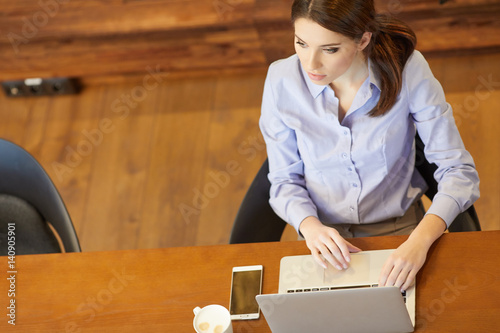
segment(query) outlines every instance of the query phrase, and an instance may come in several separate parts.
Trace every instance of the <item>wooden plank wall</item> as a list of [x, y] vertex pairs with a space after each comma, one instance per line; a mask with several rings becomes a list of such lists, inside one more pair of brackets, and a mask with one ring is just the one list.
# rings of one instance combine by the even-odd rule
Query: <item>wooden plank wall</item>
[[[147, 65], [156, 64], [164, 71], [198, 71], [218, 69], [266, 67], [269, 63], [292, 53], [294, 47], [288, 42], [292, 30], [289, 21], [291, 0], [57, 0], [26, 0], [14, 1], [0, 0], [0, 81], [30, 77], [46, 77], [63, 76], [72, 77], [117, 75], [127, 73], [142, 73]], [[440, 6], [438, 0], [377, 0], [376, 4], [381, 12], [389, 13], [405, 20], [415, 29], [419, 39], [419, 49], [426, 55], [456, 54], [462, 52], [489, 52], [500, 49], [500, 2], [496, 0], [451, 0]]]

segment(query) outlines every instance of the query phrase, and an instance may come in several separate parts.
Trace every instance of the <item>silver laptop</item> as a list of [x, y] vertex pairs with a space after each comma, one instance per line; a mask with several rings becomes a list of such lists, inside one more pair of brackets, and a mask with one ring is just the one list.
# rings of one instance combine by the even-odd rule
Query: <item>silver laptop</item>
[[377, 251], [368, 251], [352, 254], [350, 266], [347, 270], [339, 271], [329, 265], [326, 271], [316, 263], [311, 255], [283, 257], [281, 261], [278, 294], [260, 295], [256, 297], [263, 314], [273, 333], [315, 332], [413, 332], [415, 321], [415, 285], [402, 294], [396, 287], [378, 287], [378, 279], [383, 265], [389, 256], [395, 250], [381, 250]]

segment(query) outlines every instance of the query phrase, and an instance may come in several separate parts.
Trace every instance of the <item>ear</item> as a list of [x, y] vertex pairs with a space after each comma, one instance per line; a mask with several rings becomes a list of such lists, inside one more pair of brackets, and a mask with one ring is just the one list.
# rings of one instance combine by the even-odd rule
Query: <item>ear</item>
[[364, 32], [359, 42], [358, 47], [358, 51], [361, 51], [365, 49], [369, 44], [371, 40], [372, 34], [371, 32]]

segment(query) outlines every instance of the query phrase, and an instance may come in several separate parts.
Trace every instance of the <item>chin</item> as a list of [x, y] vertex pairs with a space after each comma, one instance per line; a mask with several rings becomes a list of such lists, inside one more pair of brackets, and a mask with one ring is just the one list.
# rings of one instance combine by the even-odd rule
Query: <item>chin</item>
[[317, 81], [313, 80], [309, 80], [316, 85], [326, 86], [324, 85], [328, 85], [332, 82], [328, 79], [327, 78]]

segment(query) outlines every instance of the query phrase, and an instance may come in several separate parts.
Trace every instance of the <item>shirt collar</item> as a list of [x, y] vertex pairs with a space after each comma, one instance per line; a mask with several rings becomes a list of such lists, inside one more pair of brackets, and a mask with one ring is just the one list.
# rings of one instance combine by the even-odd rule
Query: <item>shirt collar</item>
[[[313, 98], [315, 98], [324, 91], [323, 90], [329, 85], [320, 85], [314, 84], [308, 76], [306, 72], [300, 62], [297, 56], [298, 63], [298, 67], [299, 65], [302, 75], [303, 79], [305, 82]], [[372, 84], [380, 90], [380, 82], [378, 78], [375, 74], [373, 69], [373, 65], [371, 59], [368, 59], [369, 81], [370, 85]]]
[[304, 69], [300, 61], [297, 56], [298, 63], [298, 67], [299, 65], [302, 75], [303, 79], [305, 82], [313, 98], [315, 98], [329, 85], [318, 85], [313, 83]]

